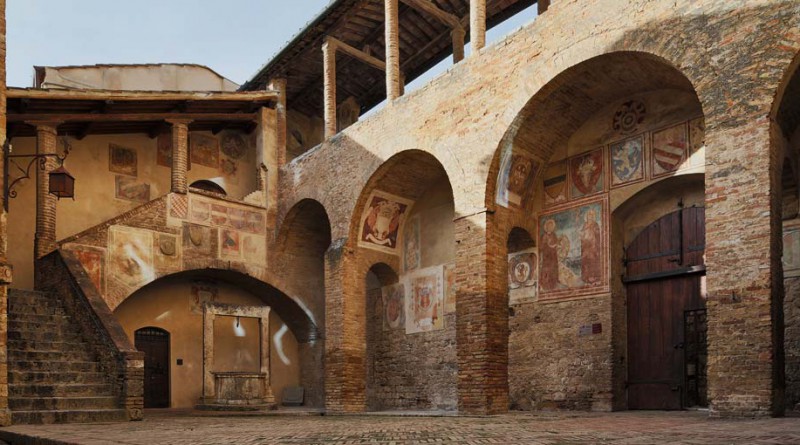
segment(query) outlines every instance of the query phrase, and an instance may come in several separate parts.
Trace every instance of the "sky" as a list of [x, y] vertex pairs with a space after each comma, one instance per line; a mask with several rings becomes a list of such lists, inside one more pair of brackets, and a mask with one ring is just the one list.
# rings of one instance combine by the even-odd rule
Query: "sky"
[[[207, 66], [240, 85], [249, 79], [299, 31], [327, 5], [328, 0], [177, 0], [7, 0], [7, 82], [9, 86], [32, 87], [34, 65], [49, 66], [119, 63], [195, 63]], [[534, 18], [536, 13], [528, 10], [496, 27], [487, 34], [487, 41], [493, 41]], [[449, 67], [449, 62], [445, 61], [407, 89], [411, 90]]]

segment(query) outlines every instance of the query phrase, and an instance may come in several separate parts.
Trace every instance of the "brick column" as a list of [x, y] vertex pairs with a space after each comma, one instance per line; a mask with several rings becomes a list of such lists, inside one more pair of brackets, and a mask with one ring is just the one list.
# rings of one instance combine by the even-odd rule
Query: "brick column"
[[385, 27], [386, 83], [387, 99], [391, 101], [401, 96], [401, 83], [399, 45], [399, 29], [398, 0], [385, 0]]
[[324, 136], [326, 139], [333, 136], [337, 133], [337, 124], [336, 120], [337, 116], [336, 83], [336, 50], [335, 45], [326, 40], [322, 45], [324, 77]]
[[470, 30], [472, 50], [472, 55], [476, 54], [485, 46], [486, 24], [486, 0], [470, 0]]
[[460, 27], [459, 28], [455, 28], [451, 31], [453, 50], [453, 64], [457, 63], [464, 59], [465, 34], [465, 30]]
[[732, 128], [708, 127], [706, 139], [706, 251], [708, 308], [708, 382], [712, 416], [766, 416], [783, 414], [783, 295], [781, 253], [781, 153], [773, 142], [775, 137], [768, 118], [754, 118]]
[[263, 200], [261, 204], [267, 207], [267, 226], [270, 230], [275, 228], [277, 213], [279, 194], [278, 188], [280, 165], [278, 160], [281, 152], [280, 135], [279, 112], [270, 108], [262, 107], [257, 114], [257, 121], [256, 156], [258, 167], [258, 180], [259, 188], [263, 194]]
[[358, 295], [359, 282], [363, 283], [366, 278], [357, 276], [354, 253], [345, 245], [347, 240], [336, 240], [325, 254], [325, 323], [326, 327], [325, 354], [325, 405], [327, 410], [333, 412], [363, 412], [366, 408], [366, 337], [365, 300], [364, 295]]
[[503, 254], [505, 240], [499, 230], [494, 230], [493, 215], [483, 212], [455, 220], [457, 301], [456, 314], [457, 325], [456, 329], [458, 366], [458, 407], [461, 414], [493, 414], [506, 412], [508, 408], [508, 302]]
[[287, 138], [287, 99], [286, 94], [287, 80], [284, 78], [275, 78], [270, 81], [270, 89], [277, 91], [279, 95], [278, 101], [276, 105], [277, 119], [277, 167], [285, 165], [287, 160], [286, 152]]
[[188, 192], [188, 188], [187, 173], [189, 160], [188, 145], [188, 126], [191, 121], [181, 120], [169, 120], [168, 122], [172, 127], [171, 131], [172, 137], [172, 160], [171, 183], [171, 192], [185, 194]]
[[[35, 244], [35, 259], [41, 258], [55, 249], [56, 235], [56, 214], [57, 200], [55, 196], [49, 193], [49, 173], [57, 168], [58, 163], [54, 156], [44, 158], [45, 169], [36, 168], [37, 191], [36, 196], [36, 221]], [[57, 154], [57, 124], [51, 123], [36, 123], [37, 143], [37, 154]]]
[[[12, 270], [7, 260], [7, 222], [2, 193], [0, 193], [0, 426], [6, 426], [11, 424], [10, 413], [8, 409], [8, 373], [7, 350], [7, 289], [12, 280]], [[6, 142], [6, 21], [5, 17], [6, 1], [0, 0], [0, 146]], [[0, 173], [0, 191], [5, 189], [5, 176]], [[0, 156], [0, 172], [4, 171], [3, 156]]]

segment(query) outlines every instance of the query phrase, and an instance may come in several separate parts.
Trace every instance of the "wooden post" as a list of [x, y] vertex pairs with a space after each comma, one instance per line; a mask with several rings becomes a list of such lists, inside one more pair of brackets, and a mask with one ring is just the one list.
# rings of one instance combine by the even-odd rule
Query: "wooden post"
[[189, 121], [181, 120], [171, 120], [166, 121], [172, 125], [172, 158], [171, 185], [171, 192], [176, 193], [186, 194], [188, 190], [187, 172], [189, 160], [188, 145], [188, 127]]
[[486, 23], [486, 0], [470, 0], [470, 28], [472, 51], [473, 55], [478, 53], [485, 45]]
[[390, 102], [401, 96], [401, 80], [399, 54], [399, 33], [398, 0], [385, 0], [385, 26], [386, 82], [387, 98]]
[[324, 136], [326, 139], [335, 135], [337, 131], [336, 114], [336, 51], [335, 44], [327, 40], [322, 44], [324, 77]]
[[539, 15], [540, 15], [547, 11], [550, 5], [551, 1], [549, 0], [537, 0], [538, 14]]
[[453, 64], [457, 63], [464, 59], [464, 50], [465, 30], [461, 27], [457, 27], [459, 28], [455, 28], [451, 31], [453, 50]]
[[[56, 237], [56, 212], [57, 200], [55, 196], [49, 193], [49, 173], [57, 168], [57, 162], [54, 156], [49, 156], [43, 159], [44, 169], [36, 167], [36, 178], [37, 184], [35, 249], [35, 259], [40, 258], [52, 251], [55, 247]], [[57, 123], [36, 123], [37, 143], [37, 154], [55, 155], [57, 150]]]

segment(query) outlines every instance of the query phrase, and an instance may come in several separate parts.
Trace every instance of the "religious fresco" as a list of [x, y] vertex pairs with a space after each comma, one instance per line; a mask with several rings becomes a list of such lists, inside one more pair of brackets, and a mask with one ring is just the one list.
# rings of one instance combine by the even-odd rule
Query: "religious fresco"
[[604, 191], [604, 185], [605, 177], [603, 149], [601, 148], [571, 158], [569, 162], [570, 198], [575, 199], [599, 193]]
[[784, 278], [796, 277], [800, 276], [800, 220], [795, 220], [790, 223], [786, 223], [783, 230], [783, 254], [782, 261], [784, 272]]
[[196, 133], [192, 133], [189, 138], [190, 144], [190, 152], [191, 162], [197, 164], [213, 168], [218, 169], [220, 164], [219, 141], [214, 137]]
[[222, 135], [221, 146], [222, 153], [234, 160], [242, 159], [246, 153], [248, 144], [247, 143], [242, 135], [233, 132], [229, 132]]
[[195, 314], [203, 314], [203, 308], [206, 303], [213, 303], [217, 299], [219, 290], [217, 284], [211, 281], [203, 281], [199, 280], [192, 283], [191, 292], [191, 312]]
[[644, 139], [643, 134], [629, 139], [612, 144], [609, 146], [610, 184], [611, 187], [622, 186], [642, 181], [645, 179], [644, 157]]
[[608, 254], [607, 243], [608, 235], [607, 214], [608, 203], [606, 199], [579, 202], [571, 208], [542, 213], [539, 222], [539, 290], [540, 300], [572, 297], [604, 292], [608, 290]]
[[651, 167], [652, 177], [655, 178], [667, 175], [677, 171], [686, 158], [687, 147], [688, 145], [686, 123], [682, 123], [677, 125], [653, 132], [652, 137], [651, 162]]
[[421, 257], [420, 234], [420, 219], [419, 214], [409, 219], [405, 231], [403, 256], [404, 260], [403, 262], [405, 271], [410, 271], [418, 269], [420, 267]]
[[153, 233], [147, 230], [116, 225], [109, 228], [108, 237], [108, 259], [109, 275], [130, 287], [135, 287], [155, 280], [153, 245]]
[[408, 276], [406, 280], [408, 285], [406, 305], [406, 335], [443, 329], [443, 266], [436, 266], [430, 268], [422, 269]]
[[383, 331], [399, 329], [405, 327], [405, 287], [403, 283], [397, 283], [397, 284], [386, 286], [381, 289], [383, 306]]
[[242, 253], [241, 238], [239, 232], [227, 229], [221, 229], [219, 232], [219, 257], [223, 259], [233, 259], [237, 260], [242, 258]]
[[704, 164], [704, 156], [695, 156], [705, 145], [705, 120], [703, 116], [689, 121], [689, 151], [688, 155], [693, 166], [702, 165]]
[[444, 265], [444, 287], [445, 285], [444, 294], [444, 313], [456, 313], [456, 302], [457, 290], [455, 264], [452, 263]]
[[370, 195], [361, 218], [358, 246], [397, 255], [399, 253], [397, 248], [404, 225], [405, 218], [413, 202], [409, 200], [380, 191], [375, 189]]
[[182, 266], [181, 243], [176, 235], [161, 233], [157, 233], [155, 236], [156, 245], [154, 250], [155, 254], [155, 266], [158, 271], [176, 271], [180, 270]]
[[548, 165], [544, 171], [544, 190], [545, 206], [551, 206], [556, 205], [567, 201], [567, 165], [566, 161], [559, 161]]
[[172, 158], [173, 154], [172, 149], [172, 133], [160, 133], [157, 138], [157, 155], [156, 157], [157, 165], [172, 168]]
[[509, 304], [514, 304], [535, 299], [537, 295], [538, 279], [538, 253], [536, 248], [532, 248], [512, 253], [508, 255], [508, 276], [509, 298]]
[[147, 183], [140, 183], [134, 178], [117, 175], [115, 178], [115, 198], [135, 202], [143, 203], [150, 202], [151, 185]]
[[114, 144], [109, 144], [109, 171], [115, 173], [136, 177], [138, 174], [138, 162], [137, 153], [135, 149], [124, 147]]
[[533, 188], [534, 182], [541, 169], [541, 164], [526, 154], [519, 152], [514, 152], [513, 148], [510, 143], [504, 150], [502, 155], [499, 173], [497, 182], [496, 203], [505, 207], [524, 207], [526, 201]]
[[106, 265], [105, 261], [106, 255], [106, 250], [98, 247], [73, 244], [67, 244], [62, 247], [68, 251], [72, 252], [77, 258], [85, 270], [88, 276], [97, 289], [101, 294], [105, 292], [105, 275]]

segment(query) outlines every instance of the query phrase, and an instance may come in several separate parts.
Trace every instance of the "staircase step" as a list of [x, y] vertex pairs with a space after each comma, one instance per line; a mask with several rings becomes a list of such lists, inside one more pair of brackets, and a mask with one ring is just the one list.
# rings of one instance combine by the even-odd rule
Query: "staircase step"
[[90, 384], [98, 382], [105, 382], [106, 378], [104, 374], [97, 372], [78, 372], [62, 371], [46, 372], [11, 370], [8, 374], [9, 383], [40, 383], [44, 384], [63, 383]]
[[117, 405], [117, 398], [110, 396], [103, 397], [25, 397], [11, 398], [9, 401], [9, 408], [15, 411], [48, 410], [79, 410], [116, 409]]
[[7, 336], [9, 342], [21, 341], [48, 342], [58, 342], [80, 344], [84, 343], [82, 336], [74, 332], [47, 332], [43, 331], [23, 332], [13, 330], [9, 330]]
[[15, 360], [13, 368], [21, 372], [51, 372], [55, 371], [59, 372], [63, 371], [70, 372], [91, 372], [96, 373], [101, 371], [98, 363], [94, 361], [66, 361], [44, 360]]
[[18, 304], [9, 304], [9, 310], [12, 314], [33, 315], [65, 315], [63, 308], [56, 307], [52, 307], [48, 305], [24, 304]]
[[83, 384], [63, 384], [65, 383], [51, 384], [15, 383], [9, 383], [9, 398], [12, 399], [18, 397], [89, 397], [112, 396], [112, 385], [107, 383]]
[[12, 363], [19, 361], [41, 361], [64, 362], [78, 362], [95, 361], [95, 357], [91, 352], [84, 350], [74, 350], [70, 351], [58, 350], [22, 350], [9, 347], [8, 352], [9, 358]]
[[105, 410], [70, 410], [34, 411], [12, 411], [12, 424], [42, 424], [65, 423], [87, 423], [110, 422], [120, 422], [128, 420], [124, 409], [109, 409]]
[[87, 342], [79, 341], [54, 341], [18, 340], [9, 340], [8, 344], [9, 348], [32, 351], [39, 350], [56, 350], [63, 351], [84, 350], [90, 347]]
[[50, 324], [66, 324], [68, 325], [72, 323], [69, 316], [60, 314], [59, 315], [49, 314], [21, 314], [12, 310], [9, 314], [9, 322], [22, 323], [39, 323], [47, 325]]

